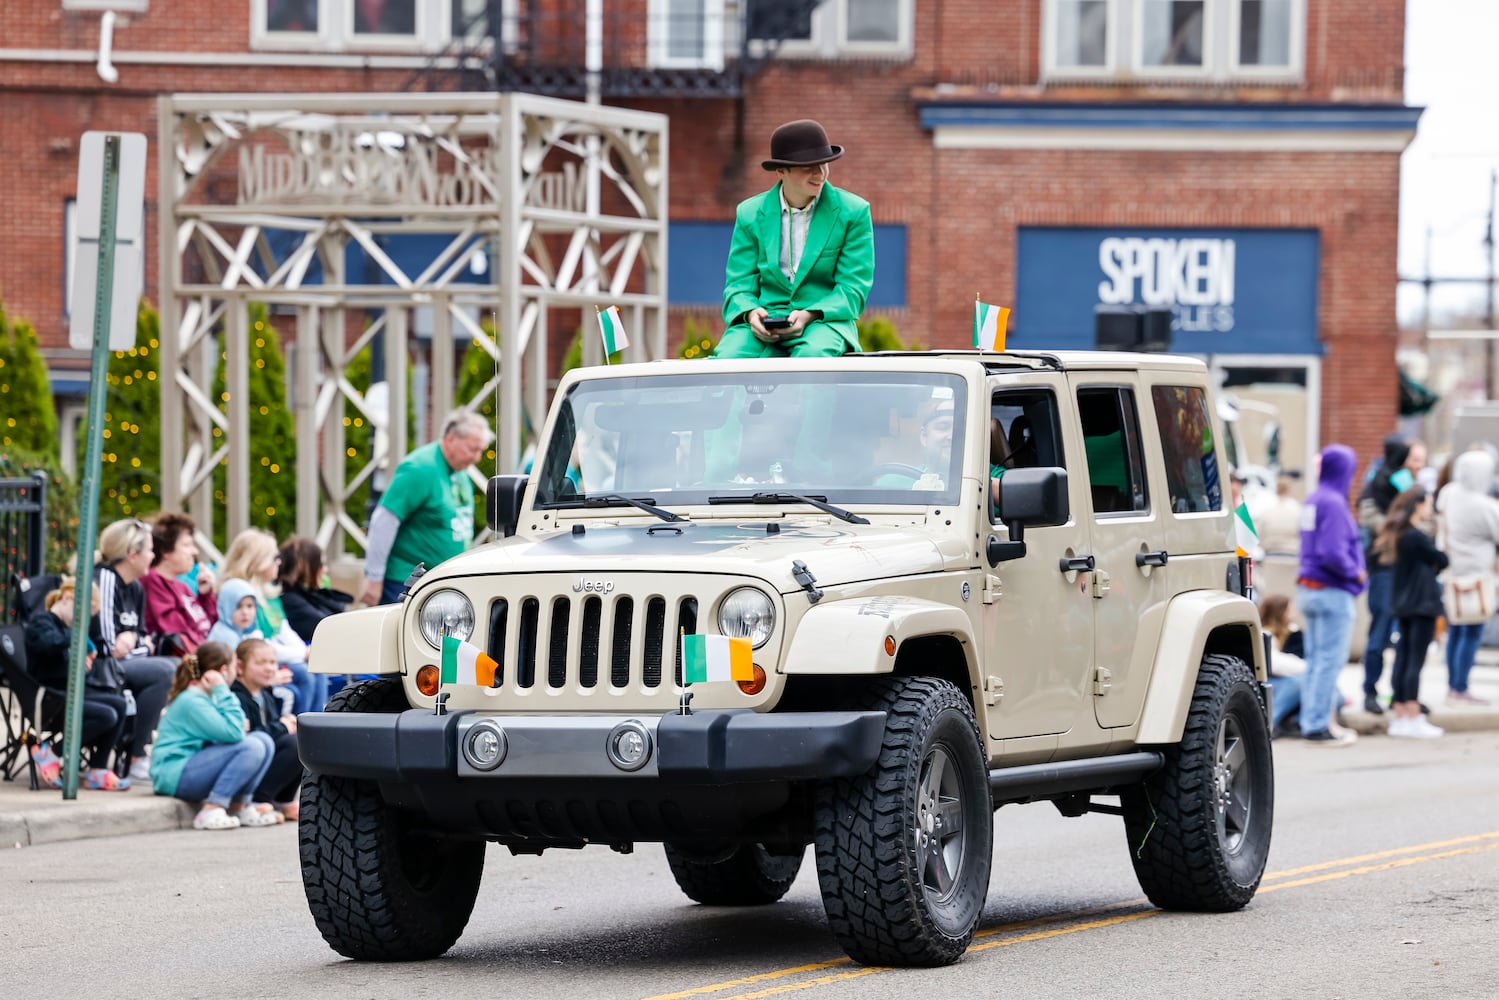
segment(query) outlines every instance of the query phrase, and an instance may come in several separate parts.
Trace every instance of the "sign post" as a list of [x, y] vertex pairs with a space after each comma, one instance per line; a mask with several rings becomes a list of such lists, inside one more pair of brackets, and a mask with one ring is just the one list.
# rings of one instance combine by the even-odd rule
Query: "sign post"
[[[139, 300], [146, 142], [144, 135], [90, 132], [82, 138], [77, 196], [78, 244], [74, 249], [75, 279], [70, 345], [92, 349], [86, 429], [86, 445], [75, 571], [76, 580], [64, 729], [63, 799], [76, 799], [78, 792], [82, 706], [92, 590], [92, 554], [95, 546], [108, 352], [132, 348], [135, 337], [135, 315]], [[87, 265], [94, 264], [95, 281], [87, 281]], [[125, 264], [117, 280], [116, 265]], [[100, 649], [98, 655], [108, 655], [113, 651]]]

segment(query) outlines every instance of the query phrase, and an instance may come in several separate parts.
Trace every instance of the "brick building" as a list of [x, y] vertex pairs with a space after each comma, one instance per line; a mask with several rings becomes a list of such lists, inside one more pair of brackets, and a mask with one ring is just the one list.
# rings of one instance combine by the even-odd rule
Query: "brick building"
[[[937, 346], [967, 345], [974, 297], [1013, 306], [1010, 344], [1025, 348], [1090, 346], [1094, 306], [1145, 302], [1174, 308], [1174, 349], [1208, 355], [1245, 397], [1287, 400], [1281, 450], [1292, 467], [1322, 441], [1345, 440], [1367, 457], [1396, 420], [1395, 305], [1399, 160], [1420, 112], [1402, 105], [1403, 0], [673, 0], [603, 0], [603, 43], [597, 77], [604, 102], [668, 113], [671, 123], [669, 296], [677, 316], [715, 317], [734, 204], [769, 183], [759, 166], [775, 124], [794, 117], [817, 117], [847, 151], [831, 178], [873, 203], [878, 267], [869, 312], [888, 314], [904, 337]], [[7, 154], [0, 166], [0, 294], [9, 312], [38, 326], [60, 391], [79, 392], [78, 359], [66, 351], [64, 232], [81, 132], [94, 128], [155, 132], [155, 96], [173, 92], [353, 92], [490, 87], [583, 96], [585, 0], [227, 0], [210, 6], [178, 0], [14, 0], [0, 8], [0, 139]], [[147, 296], [154, 299], [155, 248], [148, 252]]]

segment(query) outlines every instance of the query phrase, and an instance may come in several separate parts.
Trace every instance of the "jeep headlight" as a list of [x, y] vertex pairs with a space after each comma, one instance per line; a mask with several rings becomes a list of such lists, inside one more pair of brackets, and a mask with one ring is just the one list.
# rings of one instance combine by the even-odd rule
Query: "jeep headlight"
[[432, 594], [423, 601], [418, 616], [419, 629], [423, 638], [435, 649], [441, 649], [443, 636], [451, 636], [463, 640], [469, 639], [473, 633], [475, 624], [474, 610], [470, 601], [460, 592], [444, 588]]
[[717, 623], [720, 633], [729, 637], [750, 638], [753, 648], [759, 648], [769, 639], [775, 624], [775, 610], [771, 599], [764, 593], [757, 589], [746, 587], [734, 590], [724, 598], [719, 607]]

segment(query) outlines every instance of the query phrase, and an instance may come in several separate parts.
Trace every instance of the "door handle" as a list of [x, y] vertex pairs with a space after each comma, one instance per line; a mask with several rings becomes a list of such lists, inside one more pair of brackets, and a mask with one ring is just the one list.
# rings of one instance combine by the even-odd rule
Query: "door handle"
[[1095, 570], [1095, 558], [1091, 555], [1073, 557], [1062, 557], [1059, 561], [1060, 571], [1064, 573], [1088, 571]]
[[1157, 550], [1137, 553], [1135, 559], [1136, 567], [1163, 567], [1167, 565], [1169, 554], [1166, 550]]

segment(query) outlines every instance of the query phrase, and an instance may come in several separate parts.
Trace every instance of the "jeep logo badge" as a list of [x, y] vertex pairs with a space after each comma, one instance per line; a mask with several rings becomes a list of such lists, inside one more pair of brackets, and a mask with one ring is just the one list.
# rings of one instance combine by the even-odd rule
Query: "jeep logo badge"
[[574, 582], [572, 588], [575, 593], [588, 592], [604, 594], [612, 593], [614, 586], [613, 581], [601, 580], [589, 580], [580, 578]]

